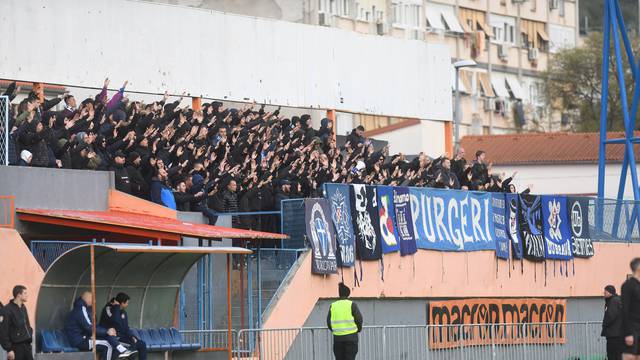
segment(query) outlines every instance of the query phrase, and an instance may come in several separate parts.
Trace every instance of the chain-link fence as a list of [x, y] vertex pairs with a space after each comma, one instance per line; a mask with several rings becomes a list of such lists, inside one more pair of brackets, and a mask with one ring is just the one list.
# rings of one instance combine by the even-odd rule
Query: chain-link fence
[[9, 98], [6, 96], [0, 96], [0, 166], [9, 164], [9, 133], [11, 129], [9, 127]]

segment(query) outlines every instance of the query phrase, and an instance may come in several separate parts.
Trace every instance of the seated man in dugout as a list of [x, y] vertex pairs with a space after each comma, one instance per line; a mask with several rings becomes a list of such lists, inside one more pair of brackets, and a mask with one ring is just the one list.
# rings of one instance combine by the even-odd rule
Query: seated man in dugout
[[101, 327], [115, 329], [120, 342], [130, 345], [134, 349], [138, 351], [138, 360], [146, 360], [147, 356], [147, 347], [144, 341], [134, 336], [133, 335], [128, 324], [128, 315], [125, 309], [128, 307], [130, 298], [126, 293], [118, 293], [115, 298], [111, 299], [109, 303], [102, 310], [99, 323]]
[[[94, 345], [92, 337], [93, 326], [91, 320], [91, 316], [92, 310], [91, 306], [92, 302], [92, 292], [85, 291], [74, 303], [73, 309], [65, 321], [65, 332], [71, 345], [82, 351], [91, 351]], [[134, 353], [118, 342], [115, 329], [96, 326], [96, 339], [95, 343], [96, 349], [102, 360], [112, 360], [120, 358], [127, 358]]]

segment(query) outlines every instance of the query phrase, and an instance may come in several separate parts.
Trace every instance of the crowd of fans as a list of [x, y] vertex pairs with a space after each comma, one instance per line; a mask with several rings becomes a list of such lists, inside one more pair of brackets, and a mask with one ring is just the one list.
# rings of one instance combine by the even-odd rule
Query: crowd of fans
[[[453, 160], [443, 156], [433, 159], [422, 153], [411, 159], [402, 154], [389, 155], [389, 145], [377, 150], [364, 134], [365, 129], [360, 125], [348, 135], [343, 146], [337, 146], [332, 120], [322, 119], [320, 129], [313, 129], [309, 114], [287, 118], [280, 115], [280, 110], [266, 111], [264, 105], [249, 104], [239, 109], [226, 107], [219, 100], [203, 104], [200, 110], [180, 107], [181, 98], [172, 102], [166, 94], [162, 99], [148, 104], [130, 100], [125, 95], [126, 82], [109, 98], [107, 89], [110, 82], [106, 79], [101, 92], [80, 102], [71, 94], [65, 93], [48, 101], [32, 91], [22, 102], [11, 105], [9, 124], [10, 130], [9, 158], [12, 165], [110, 171], [115, 171], [116, 189], [178, 210], [202, 212], [214, 224], [218, 212], [278, 210], [282, 199], [321, 196], [323, 183], [361, 183], [509, 192], [516, 192], [510, 178], [492, 173], [490, 164], [486, 164], [484, 152], [478, 151], [473, 162], [467, 162], [463, 149], [459, 149]], [[14, 82], [5, 92], [13, 101], [18, 91]]]

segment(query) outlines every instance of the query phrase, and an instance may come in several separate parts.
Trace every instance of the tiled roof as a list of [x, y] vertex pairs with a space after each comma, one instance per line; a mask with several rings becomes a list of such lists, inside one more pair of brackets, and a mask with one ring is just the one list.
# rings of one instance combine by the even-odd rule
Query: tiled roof
[[[476, 150], [485, 150], [487, 160], [497, 165], [551, 164], [556, 163], [598, 163], [599, 133], [525, 133], [519, 134], [468, 136], [461, 139], [461, 145], [465, 150], [467, 160], [473, 160]], [[624, 144], [611, 144], [606, 146], [606, 162], [622, 162], [624, 151]], [[607, 134], [607, 138], [624, 138], [624, 132], [611, 132]], [[635, 149], [636, 160], [640, 159], [640, 152], [637, 145]], [[634, 135], [639, 136], [640, 132]]]

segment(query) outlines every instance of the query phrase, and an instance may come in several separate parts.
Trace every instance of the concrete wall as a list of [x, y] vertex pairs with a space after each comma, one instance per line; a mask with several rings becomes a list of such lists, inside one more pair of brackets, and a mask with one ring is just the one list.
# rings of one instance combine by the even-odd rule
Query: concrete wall
[[15, 208], [24, 208], [66, 209], [83, 210], [106, 210], [108, 206], [108, 191], [115, 186], [113, 173], [93, 171], [10, 166], [0, 166], [0, 194], [15, 196]]
[[[451, 66], [448, 48], [443, 45], [360, 34], [344, 30], [228, 14], [195, 8], [163, 5], [154, 3], [120, 0], [89, 2], [82, 0], [6, 0], [0, 2], [0, 34], [0, 48], [10, 49], [11, 56], [3, 57], [2, 74], [4, 78], [68, 85], [99, 87], [107, 74], [111, 75], [113, 88], [119, 87], [124, 79], [130, 80], [127, 90], [162, 94], [167, 89], [185, 89], [193, 95], [232, 101], [256, 100], [261, 103], [310, 108], [324, 108], [403, 117], [446, 120], [451, 118], [450, 73]], [[45, 59], [37, 56], [26, 46], [36, 36], [41, 44], [40, 53], [53, 54]], [[59, 41], [60, 33], [71, 34], [73, 41]], [[16, 24], [33, 24], [24, 29]], [[82, 54], [82, 56], [64, 56], [60, 54]]]
[[[504, 172], [508, 177], [515, 171], [519, 171], [513, 182], [517, 189], [523, 190], [530, 184], [534, 185], [532, 191], [537, 194], [587, 194], [596, 195], [598, 186], [598, 164], [559, 164], [557, 165], [502, 165], [493, 167], [493, 172], [498, 174]], [[605, 180], [605, 197], [616, 198], [618, 190], [621, 164], [607, 164]], [[625, 190], [625, 198], [633, 199], [633, 192], [630, 178], [628, 174]]]
[[[420, 298], [418, 299], [354, 299], [362, 313], [365, 326], [388, 325], [414, 325], [423, 326], [427, 324], [429, 298]], [[600, 298], [570, 298], [567, 302], [567, 322], [602, 321], [604, 301]], [[316, 304], [304, 324], [305, 327], [326, 327], [326, 316], [333, 299], [320, 299]]]
[[[497, 260], [494, 253], [489, 251], [458, 253], [419, 250], [415, 255], [403, 257], [396, 253], [386, 255], [384, 259], [384, 282], [381, 278], [380, 263], [376, 261], [363, 262], [363, 279], [358, 287], [352, 289], [352, 298], [398, 298], [403, 299], [491, 297], [550, 297], [571, 298], [600, 297], [603, 287], [609, 283], [621, 284], [628, 272], [628, 261], [640, 248], [639, 244], [594, 243], [595, 256], [588, 259], [575, 259], [569, 268], [572, 272], [569, 277], [554, 276], [554, 269], [561, 264], [550, 261], [544, 264], [525, 261], [520, 265]], [[284, 292], [273, 307], [264, 323], [264, 328], [287, 328], [303, 326], [319, 299], [336, 297], [339, 276], [322, 277], [310, 274], [311, 257], [306, 257]], [[353, 285], [354, 268], [348, 268], [343, 271], [349, 285]]]

